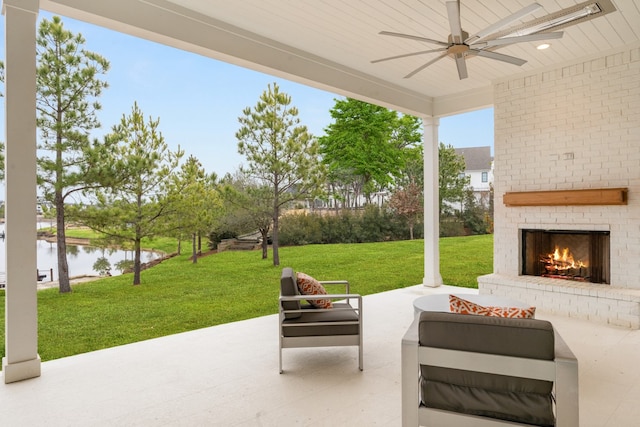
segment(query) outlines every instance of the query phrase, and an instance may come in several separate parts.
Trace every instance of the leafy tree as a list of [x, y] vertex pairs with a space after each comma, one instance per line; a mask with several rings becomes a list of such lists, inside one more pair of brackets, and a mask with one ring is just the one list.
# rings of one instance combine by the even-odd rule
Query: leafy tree
[[247, 177], [243, 172], [239, 171], [233, 178], [229, 177], [222, 188], [222, 194], [227, 206], [226, 224], [227, 228], [235, 230], [237, 234], [243, 234], [257, 229], [261, 234], [262, 259], [268, 259], [268, 247], [269, 235], [273, 221], [273, 193], [271, 188]]
[[300, 124], [297, 107], [291, 106], [291, 97], [280, 91], [276, 83], [268, 86], [253, 109], [248, 107], [243, 110], [243, 116], [239, 117], [241, 127], [236, 133], [239, 154], [245, 155], [248, 163], [246, 173], [259, 182], [259, 188], [269, 187], [272, 210], [273, 231], [272, 232], [273, 262], [275, 266], [279, 265], [278, 236], [278, 223], [282, 207], [293, 201], [317, 195], [322, 185], [324, 176], [322, 166], [318, 160], [318, 142], [308, 131], [306, 126]]
[[207, 233], [213, 229], [217, 218], [220, 214], [221, 202], [215, 187], [216, 175], [207, 175], [198, 159], [190, 155], [178, 172], [172, 176], [172, 183], [169, 195], [173, 207], [167, 225], [172, 234], [181, 239], [185, 234], [191, 236], [192, 246], [192, 257], [193, 263], [197, 263], [197, 256], [201, 249], [199, 236], [203, 233]]
[[392, 196], [389, 202], [389, 206], [400, 216], [406, 219], [409, 228], [410, 240], [414, 239], [414, 225], [419, 222], [423, 213], [423, 190], [414, 181], [410, 181], [406, 186], [395, 191]]
[[100, 126], [95, 114], [102, 106], [95, 100], [108, 85], [99, 76], [107, 72], [109, 64], [105, 58], [83, 48], [85, 41], [81, 34], [76, 35], [65, 29], [60, 18], [54, 15], [52, 21], [44, 20], [39, 25], [37, 37], [37, 122], [41, 135], [41, 142], [38, 148], [45, 154], [38, 159], [39, 177], [46, 198], [54, 204], [56, 214], [59, 284], [59, 292], [71, 292], [66, 254], [65, 202], [70, 195], [96, 184], [98, 170], [91, 167], [86, 151], [89, 146], [89, 131]]
[[489, 228], [486, 222], [487, 212], [481, 204], [477, 200], [472, 188], [469, 186], [465, 188], [460, 216], [466, 229], [472, 234], [486, 234]]
[[135, 102], [131, 114], [127, 116], [123, 115], [120, 124], [113, 127], [113, 133], [107, 137], [119, 143], [111, 149], [100, 152], [100, 162], [111, 166], [112, 173], [109, 179], [120, 184], [95, 190], [95, 204], [85, 207], [79, 214], [86, 225], [95, 230], [105, 234], [111, 241], [132, 245], [134, 252], [133, 285], [140, 285], [141, 258], [141, 242], [143, 238], [152, 238], [157, 235], [167, 232], [165, 218], [174, 213], [171, 209], [175, 207], [167, 196], [173, 171], [177, 168], [183, 153], [180, 149], [174, 152], [170, 151], [161, 133], [158, 129], [159, 121], [151, 118], [145, 123], [143, 113]]
[[363, 194], [364, 186], [364, 182], [363, 177], [356, 175], [353, 171], [346, 169], [340, 169], [336, 168], [331, 170], [330, 166], [327, 174], [328, 184], [328, 188], [333, 199], [335, 209], [338, 210], [340, 204], [345, 208], [354, 208], [358, 207], [358, 197]]
[[423, 146], [420, 145], [410, 147], [405, 150], [406, 159], [405, 160], [405, 165], [402, 172], [402, 175], [396, 179], [395, 185], [402, 188], [412, 183], [416, 184], [421, 190], [424, 186], [424, 159]]
[[392, 122], [391, 131], [391, 142], [397, 149], [414, 148], [417, 146], [421, 147], [422, 129], [422, 123], [420, 119], [414, 116], [399, 114], [394, 122]]
[[439, 149], [439, 199], [440, 217], [452, 214], [452, 205], [455, 203], [461, 203], [464, 196], [465, 187], [469, 184], [469, 178], [464, 175], [465, 167], [464, 157], [455, 153], [455, 149], [450, 145], [446, 146], [440, 142]]
[[419, 121], [416, 117], [400, 115], [391, 110], [354, 99], [349, 98], [342, 100], [337, 100], [331, 114], [334, 122], [325, 129], [326, 134], [319, 140], [324, 163], [328, 166], [329, 180], [334, 183], [342, 181], [343, 185], [351, 186], [350, 191], [361, 190], [369, 202], [372, 193], [393, 183], [395, 177], [401, 176], [406, 163], [406, 149], [419, 142], [421, 138]]

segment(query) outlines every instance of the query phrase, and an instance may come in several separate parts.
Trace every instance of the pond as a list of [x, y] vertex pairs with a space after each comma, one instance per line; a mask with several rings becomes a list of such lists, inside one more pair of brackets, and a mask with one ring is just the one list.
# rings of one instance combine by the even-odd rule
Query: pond
[[[122, 272], [116, 268], [116, 264], [121, 261], [133, 261], [134, 251], [94, 247], [82, 245], [71, 245], [67, 244], [67, 257], [69, 272], [69, 277], [86, 276], [96, 276], [100, 273], [94, 269], [95, 262], [102, 257], [106, 258], [111, 266], [110, 274], [118, 276]], [[36, 244], [37, 254], [37, 265], [38, 275], [42, 277], [42, 281], [58, 280], [57, 255], [57, 244], [38, 239]], [[4, 238], [0, 238], [0, 274], [3, 280], [6, 272], [5, 245]], [[159, 258], [161, 254], [144, 250], [140, 256], [143, 263]], [[49, 227], [50, 223], [38, 223], [38, 228]], [[0, 224], [0, 236], [4, 237], [4, 224]]]

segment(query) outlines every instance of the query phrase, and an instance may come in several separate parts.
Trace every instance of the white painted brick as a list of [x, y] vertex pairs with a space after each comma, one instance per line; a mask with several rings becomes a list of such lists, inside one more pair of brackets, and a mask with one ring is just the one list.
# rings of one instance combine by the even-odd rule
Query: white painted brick
[[[638, 56], [638, 48], [583, 63], [572, 65], [560, 70], [552, 70], [518, 79], [511, 84], [502, 83], [495, 86], [496, 102], [496, 190], [506, 187], [499, 180], [510, 182], [508, 190], [524, 190], [586, 188], [595, 188], [607, 186], [624, 186], [636, 191], [640, 189], [640, 177], [637, 165], [640, 158], [637, 142], [640, 135], [640, 84]], [[567, 221], [568, 210], [534, 210], [523, 213], [496, 209], [496, 231], [501, 228], [506, 240], [514, 240], [512, 236], [517, 232], [517, 224], [544, 220], [550, 223]], [[612, 230], [630, 226], [628, 218], [602, 209], [598, 212], [575, 214], [574, 219], [588, 226], [589, 221], [611, 220]], [[518, 248], [507, 246], [495, 250], [495, 272], [518, 270], [509, 263], [514, 262], [514, 256], [502, 256], [497, 252], [517, 253]], [[549, 152], [558, 151], [557, 146], [579, 153], [573, 162], [548, 162]], [[639, 271], [628, 273], [622, 265], [612, 262], [612, 270], [624, 268], [625, 272], [612, 272], [612, 281], [629, 280]], [[640, 241], [640, 228], [636, 225], [628, 239]], [[528, 174], [522, 174], [523, 166], [534, 163]], [[549, 175], [556, 167], [565, 170]], [[498, 173], [501, 167], [510, 172], [502, 174]], [[526, 220], [518, 219], [518, 215], [526, 215]], [[500, 100], [509, 104], [501, 106]], [[498, 161], [502, 154], [504, 162]]]

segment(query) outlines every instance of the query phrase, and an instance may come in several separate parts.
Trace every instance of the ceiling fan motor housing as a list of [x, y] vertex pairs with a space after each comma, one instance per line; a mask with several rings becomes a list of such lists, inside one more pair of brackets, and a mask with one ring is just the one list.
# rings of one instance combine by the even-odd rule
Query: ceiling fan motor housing
[[464, 31], [461, 31], [461, 37], [455, 37], [452, 35], [448, 35], [448, 42], [450, 45], [447, 49], [447, 53], [452, 55], [461, 54], [465, 53], [470, 50], [470, 47], [464, 43], [464, 40], [467, 40], [469, 36], [468, 32]]

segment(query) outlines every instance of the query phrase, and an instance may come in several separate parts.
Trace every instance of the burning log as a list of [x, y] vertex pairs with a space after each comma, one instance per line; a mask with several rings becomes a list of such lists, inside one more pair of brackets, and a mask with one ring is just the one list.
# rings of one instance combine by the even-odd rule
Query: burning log
[[544, 268], [547, 272], [542, 276], [556, 278], [570, 278], [576, 280], [585, 280], [588, 276], [588, 265], [580, 260], [576, 261], [568, 248], [564, 248], [561, 252], [557, 245], [554, 252], [540, 257], [539, 261], [544, 264]]
[[589, 281], [589, 277], [581, 276], [560, 275], [558, 274], [543, 274], [542, 277], [552, 278], [557, 279], [571, 280], [580, 281]]

